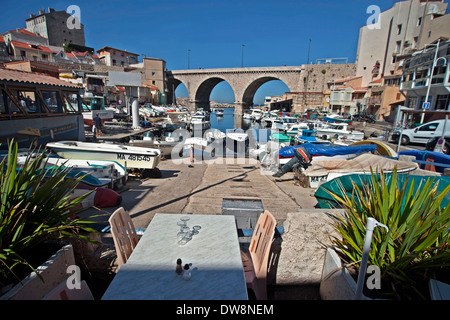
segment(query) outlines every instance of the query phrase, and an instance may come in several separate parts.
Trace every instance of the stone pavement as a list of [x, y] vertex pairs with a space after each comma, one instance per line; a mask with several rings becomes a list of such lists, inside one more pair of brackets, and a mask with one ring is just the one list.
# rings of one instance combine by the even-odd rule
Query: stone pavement
[[[126, 188], [121, 194], [123, 198], [121, 205], [129, 212], [134, 224], [138, 228], [146, 228], [151, 221], [155, 213], [191, 214], [222, 214], [222, 199], [260, 199], [264, 208], [275, 216], [278, 226], [283, 226], [285, 231], [282, 237], [277, 239], [272, 246], [272, 253], [268, 279], [269, 295], [270, 299], [319, 299], [318, 290], [325, 251], [322, 244], [327, 242], [330, 232], [330, 228], [325, 221], [327, 217], [323, 210], [315, 209], [317, 202], [314, 197], [314, 191], [297, 185], [292, 172], [288, 173], [280, 179], [276, 179], [262, 170], [259, 163], [252, 159], [228, 159], [227, 163], [197, 163], [192, 166], [187, 163], [177, 165], [169, 160], [162, 161], [159, 166], [163, 176], [158, 179], [141, 179], [131, 178], [127, 184]], [[101, 240], [110, 253], [97, 261], [108, 259], [114, 254], [114, 247], [110, 234], [102, 234]], [[109, 216], [117, 207], [101, 209], [103, 214], [96, 218], [100, 224], [107, 226]], [[99, 214], [98, 210], [91, 208], [80, 213], [81, 218]], [[95, 262], [103, 267], [105, 263]]]

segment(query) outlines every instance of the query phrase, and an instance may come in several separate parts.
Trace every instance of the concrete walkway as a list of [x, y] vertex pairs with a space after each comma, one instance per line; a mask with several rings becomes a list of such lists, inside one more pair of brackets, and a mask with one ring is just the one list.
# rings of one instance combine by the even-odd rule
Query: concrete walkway
[[[228, 163], [199, 163], [192, 166], [187, 163], [177, 165], [169, 160], [162, 161], [159, 166], [163, 176], [158, 179], [130, 179], [125, 190], [121, 193], [123, 200], [121, 204], [130, 214], [134, 223], [137, 228], [146, 228], [156, 213], [191, 214], [222, 214], [222, 199], [238, 199], [261, 200], [263, 207], [275, 216], [278, 226], [284, 225], [285, 233], [274, 242], [268, 279], [269, 295], [270, 299], [319, 299], [318, 290], [325, 249], [321, 250], [323, 243], [327, 241], [330, 228], [324, 220], [327, 216], [323, 210], [315, 209], [317, 202], [314, 197], [314, 190], [301, 187], [294, 181], [292, 172], [288, 173], [280, 179], [276, 179], [262, 170], [258, 162], [251, 159], [228, 159]], [[114, 247], [110, 234], [102, 234], [101, 240], [109, 251], [108, 255], [104, 255], [95, 262], [103, 267], [107, 264], [99, 261], [114, 257]], [[101, 209], [103, 214], [95, 219], [101, 224], [107, 227], [109, 215], [117, 209], [117, 207]], [[80, 213], [81, 218], [99, 214], [98, 210], [91, 208]]]

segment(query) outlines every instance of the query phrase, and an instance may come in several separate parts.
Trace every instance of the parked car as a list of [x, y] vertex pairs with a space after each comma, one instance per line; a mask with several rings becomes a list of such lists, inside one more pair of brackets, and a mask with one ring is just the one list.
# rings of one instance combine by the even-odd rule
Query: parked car
[[[430, 139], [429, 139], [426, 145], [426, 150], [431, 151], [433, 151], [435, 148], [437, 143], [441, 137], [434, 137]], [[442, 148], [442, 153], [449, 155], [450, 155], [450, 136], [445, 136], [447, 137], [444, 137], [445, 142]]]
[[[408, 129], [404, 129], [403, 132], [399, 131], [395, 131], [392, 136], [392, 140], [397, 143], [401, 134], [401, 144], [406, 145], [410, 143], [426, 144], [431, 138], [438, 137], [442, 137], [444, 128], [445, 120], [436, 120], [425, 124], [421, 125], [416, 128]], [[450, 121], [445, 130], [445, 136], [450, 136]]]
[[365, 122], [374, 123], [376, 122], [376, 118], [375, 115], [371, 115], [366, 113], [358, 113], [354, 115], [353, 118], [356, 121]]

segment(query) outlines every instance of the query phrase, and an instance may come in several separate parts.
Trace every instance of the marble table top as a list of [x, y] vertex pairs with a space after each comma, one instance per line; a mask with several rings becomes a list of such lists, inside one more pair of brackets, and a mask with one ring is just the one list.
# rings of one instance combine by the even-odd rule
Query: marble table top
[[[244, 300], [248, 299], [235, 221], [235, 216], [205, 215], [156, 214], [128, 260], [120, 269], [102, 298], [106, 300], [223, 300]], [[202, 226], [200, 230], [184, 247], [178, 244], [177, 234], [181, 228], [177, 224], [181, 217], [188, 217], [187, 226], [191, 228], [196, 225]], [[191, 271], [191, 278], [188, 282], [175, 273], [176, 263], [178, 258], [182, 259], [182, 265], [189, 264]]]

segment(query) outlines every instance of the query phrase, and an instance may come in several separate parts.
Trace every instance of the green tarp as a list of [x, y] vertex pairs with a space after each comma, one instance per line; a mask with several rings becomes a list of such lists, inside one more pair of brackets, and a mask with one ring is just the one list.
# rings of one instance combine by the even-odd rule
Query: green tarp
[[[335, 178], [321, 185], [314, 194], [320, 207], [326, 209], [339, 208], [338, 204], [329, 193], [330, 192], [341, 196], [344, 191], [348, 196], [352, 196], [353, 192], [353, 183], [361, 188], [363, 184], [371, 184], [371, 175], [356, 174], [352, 174]], [[437, 189], [439, 194], [447, 187], [450, 182], [450, 177], [442, 176], [427, 176], [409, 175], [409, 179], [407, 182], [408, 189], [413, 182], [414, 186], [414, 190], [417, 190], [422, 182], [422, 186], [428, 179], [435, 179], [434, 184], [438, 183]], [[399, 186], [403, 186], [408, 176], [407, 174], [398, 174], [397, 178]], [[446, 206], [450, 200], [450, 191], [444, 198], [441, 205], [442, 208]], [[390, 185], [392, 174], [385, 174], [388, 185]], [[378, 181], [381, 179], [378, 175]]]

